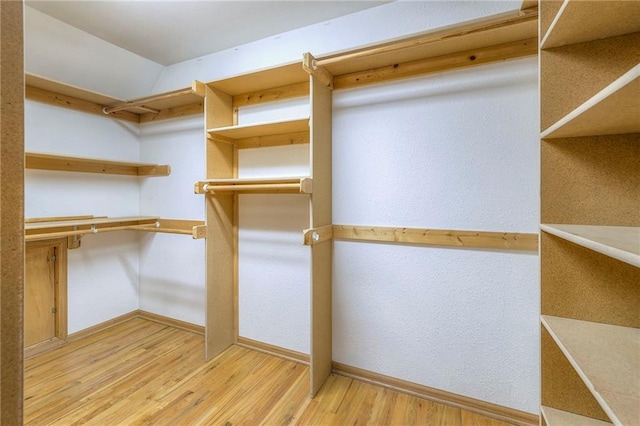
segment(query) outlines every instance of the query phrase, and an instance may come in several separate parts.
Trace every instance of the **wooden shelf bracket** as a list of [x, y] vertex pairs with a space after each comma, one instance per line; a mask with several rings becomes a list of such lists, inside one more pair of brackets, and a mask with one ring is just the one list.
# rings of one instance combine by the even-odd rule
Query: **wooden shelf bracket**
[[324, 67], [318, 65], [318, 61], [316, 59], [312, 54], [307, 52], [308, 53], [303, 54], [303, 69], [308, 73], [313, 76], [317, 78], [330, 89], [333, 89], [333, 75]]

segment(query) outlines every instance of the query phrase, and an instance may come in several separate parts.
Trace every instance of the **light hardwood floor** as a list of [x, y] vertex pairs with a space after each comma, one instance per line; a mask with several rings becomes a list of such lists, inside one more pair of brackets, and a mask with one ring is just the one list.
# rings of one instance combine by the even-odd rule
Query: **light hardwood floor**
[[233, 346], [209, 362], [204, 362], [204, 338], [200, 335], [138, 318], [27, 360], [25, 364], [25, 423], [29, 425], [62, 425], [87, 424], [104, 426], [121, 425], [283, 425], [287, 424], [308, 425], [486, 425], [497, 426], [505, 423], [337, 375], [330, 377], [314, 400], [308, 398], [308, 367], [259, 352]]

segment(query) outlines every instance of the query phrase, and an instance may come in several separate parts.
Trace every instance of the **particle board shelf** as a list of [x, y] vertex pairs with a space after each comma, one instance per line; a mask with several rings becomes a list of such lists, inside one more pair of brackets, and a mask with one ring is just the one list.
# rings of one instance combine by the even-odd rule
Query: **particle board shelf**
[[312, 194], [312, 179], [309, 177], [287, 177], [285, 178], [239, 178], [217, 179], [210, 179], [196, 182], [194, 192], [198, 194], [221, 192], [241, 192], [264, 193], [276, 192], [281, 193], [295, 193]]
[[161, 176], [167, 176], [171, 173], [171, 169], [169, 165], [163, 165], [144, 163], [127, 162], [83, 157], [66, 156], [42, 153], [25, 152], [25, 168], [32, 169], [73, 172], [126, 175], [146, 177]]
[[212, 137], [223, 138], [230, 140], [234, 140], [275, 135], [297, 133], [309, 130], [309, 116], [301, 119], [272, 122], [258, 123], [246, 125], [232, 126], [211, 129], [207, 130], [208, 134]]
[[591, 1], [565, 0], [559, 10], [542, 40], [541, 47], [545, 49], [571, 44], [591, 41], [640, 31], [640, 6], [637, 1]]
[[640, 268], [640, 227], [603, 226], [585, 225], [551, 224], [543, 224], [539, 226], [541, 230], [579, 245], [635, 266]]
[[547, 426], [602, 426], [613, 425], [611, 423], [579, 415], [565, 411], [556, 409], [550, 407], [542, 406], [541, 411]]
[[637, 424], [640, 404], [640, 329], [543, 315], [541, 319], [543, 325], [598, 402], [614, 424], [623, 425]]
[[27, 99], [102, 116], [107, 116], [136, 123], [186, 116], [202, 113], [203, 103], [204, 85], [196, 80], [191, 87], [128, 101], [84, 89], [71, 85], [32, 74], [25, 74], [25, 95]]
[[640, 133], [640, 103], [640, 64], [638, 64], [598, 93], [541, 133], [541, 138], [545, 139], [571, 137], [634, 133]]

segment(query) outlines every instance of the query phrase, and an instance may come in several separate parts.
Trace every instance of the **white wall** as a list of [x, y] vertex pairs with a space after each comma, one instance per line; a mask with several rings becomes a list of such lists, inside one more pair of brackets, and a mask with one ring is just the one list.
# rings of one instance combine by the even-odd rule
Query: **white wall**
[[[138, 233], [119, 232], [110, 234], [85, 235], [82, 240], [82, 248], [68, 251], [68, 302], [69, 308], [68, 331], [72, 333], [137, 309], [138, 265]], [[25, 151], [131, 161], [137, 161], [139, 148], [137, 125], [29, 101], [25, 102]], [[139, 186], [142, 178], [126, 176], [32, 170], [25, 170], [25, 217], [42, 217], [84, 215], [109, 216], [131, 216], [139, 214]]]
[[[204, 205], [202, 196], [193, 194], [193, 183], [205, 176], [203, 116], [199, 115], [188, 118], [141, 124], [140, 161], [171, 165], [171, 174], [166, 177], [145, 180], [141, 185], [140, 198], [140, 214], [152, 215], [170, 219], [204, 220]], [[205, 312], [204, 239], [194, 241], [190, 236], [169, 234], [149, 233], [142, 237], [140, 248], [140, 288], [139, 297], [140, 309], [200, 325], [204, 325]]]
[[[333, 182], [334, 224], [346, 224], [522, 232], [538, 232], [537, 60], [532, 58], [412, 79], [379, 86], [334, 93], [333, 148]], [[495, 250], [435, 248], [339, 241], [334, 243], [334, 361], [534, 413], [538, 408], [538, 254]]]

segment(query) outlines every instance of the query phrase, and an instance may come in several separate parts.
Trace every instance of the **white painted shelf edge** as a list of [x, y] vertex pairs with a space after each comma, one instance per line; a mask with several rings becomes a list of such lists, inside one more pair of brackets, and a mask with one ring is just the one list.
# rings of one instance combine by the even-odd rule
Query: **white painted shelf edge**
[[622, 425], [633, 424], [637, 421], [640, 402], [640, 329], [543, 315], [541, 321], [556, 343], [613, 423]]
[[[599, 92], [541, 133], [541, 139], [559, 137], [572, 137], [571, 132], [567, 132], [566, 128], [571, 126], [572, 122], [591, 109], [596, 108], [610, 97], [625, 90], [630, 90], [635, 93], [632, 83], [640, 78], [640, 64], [637, 64], [628, 71]], [[637, 105], [633, 106], [640, 106], [640, 96], [636, 98]], [[598, 135], [598, 131], [594, 128], [592, 135]], [[593, 121], [594, 127], [599, 122]]]
[[547, 426], [603, 426], [612, 425], [612, 423], [599, 420], [583, 416], [573, 413], [544, 406], [541, 406], [541, 412], [546, 422]]
[[640, 268], [640, 227], [601, 226], [589, 225], [549, 224], [541, 224], [539, 228], [543, 231], [616, 259], [627, 263]]

